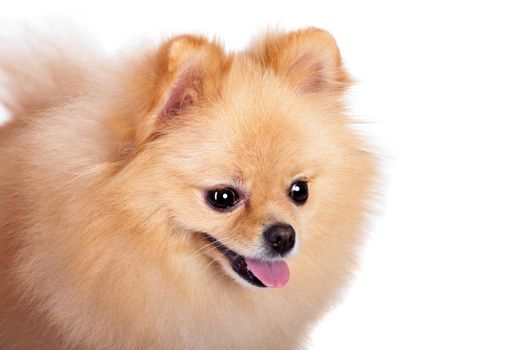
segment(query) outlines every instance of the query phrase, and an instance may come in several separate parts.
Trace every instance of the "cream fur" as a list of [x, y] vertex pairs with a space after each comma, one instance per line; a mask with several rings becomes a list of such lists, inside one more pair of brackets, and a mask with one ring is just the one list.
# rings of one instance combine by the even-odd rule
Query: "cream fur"
[[[173, 37], [157, 48], [143, 48], [116, 61], [68, 43], [30, 40], [25, 49], [0, 51], [1, 103], [8, 107], [15, 118], [0, 131], [0, 349], [288, 349], [302, 346], [310, 328], [336, 299], [355, 264], [355, 255], [374, 173], [373, 160], [344, 113], [343, 92], [349, 82], [333, 37], [320, 29], [307, 29], [287, 34], [272, 33], [259, 39], [246, 53], [226, 54], [218, 44], [196, 36]], [[276, 289], [247, 287], [236, 280], [221, 254], [209, 247], [198, 232], [208, 232], [242, 254], [249, 254], [257, 248], [261, 224], [270, 220], [286, 221], [295, 227], [298, 237], [298, 252], [288, 260], [292, 277], [287, 287]], [[229, 214], [219, 214], [206, 207], [201, 192], [209, 186], [235, 179], [249, 194], [249, 203]], [[192, 105], [168, 117], [162, 116], [163, 107], [181, 79], [186, 68], [196, 80], [179, 97]], [[286, 197], [286, 189], [294, 175], [305, 175], [311, 183], [310, 199], [304, 207], [297, 207]]]

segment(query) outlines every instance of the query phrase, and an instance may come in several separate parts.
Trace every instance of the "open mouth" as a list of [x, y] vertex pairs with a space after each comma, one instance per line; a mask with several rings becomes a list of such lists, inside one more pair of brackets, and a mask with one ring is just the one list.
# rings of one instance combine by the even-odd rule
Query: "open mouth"
[[210, 235], [206, 234], [206, 239], [214, 245], [229, 261], [232, 269], [243, 279], [253, 285], [259, 287], [274, 287], [272, 288], [282, 287], [287, 284], [289, 277], [289, 269], [286, 263], [282, 260], [268, 262], [257, 259], [249, 258], [243, 256], [239, 254], [227, 247]]

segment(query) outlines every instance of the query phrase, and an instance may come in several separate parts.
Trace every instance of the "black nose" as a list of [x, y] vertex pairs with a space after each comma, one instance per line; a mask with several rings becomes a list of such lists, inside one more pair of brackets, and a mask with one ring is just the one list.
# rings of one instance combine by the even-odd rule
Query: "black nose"
[[295, 243], [295, 232], [292, 226], [287, 224], [279, 223], [278, 224], [274, 224], [266, 228], [263, 233], [264, 238], [272, 252], [277, 253], [283, 255], [290, 251], [294, 247]]

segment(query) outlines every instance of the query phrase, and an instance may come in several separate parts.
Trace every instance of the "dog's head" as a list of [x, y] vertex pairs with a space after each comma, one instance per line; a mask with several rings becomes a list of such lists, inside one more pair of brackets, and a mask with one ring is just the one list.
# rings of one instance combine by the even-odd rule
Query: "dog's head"
[[308, 29], [286, 34], [271, 34], [258, 41], [247, 52], [227, 55], [217, 43], [193, 36], [180, 36], [166, 42], [134, 72], [126, 92], [125, 121], [121, 118], [115, 124], [127, 146], [123, 153], [123, 172], [132, 173], [137, 182], [128, 188], [134, 208], [144, 212], [144, 218], [162, 211], [168, 219], [172, 237], [194, 241], [194, 254], [216, 262], [234, 279], [244, 285], [278, 287], [285, 285], [290, 277], [286, 259], [301, 253], [301, 245], [307, 240], [317, 240], [320, 246], [326, 238], [316, 233], [316, 227], [329, 224], [319, 218], [320, 213], [334, 221], [352, 207], [352, 168], [355, 164], [351, 158], [357, 152], [356, 139], [349, 133], [343, 111], [342, 95], [350, 80], [343, 69], [337, 45], [329, 33], [316, 29]]

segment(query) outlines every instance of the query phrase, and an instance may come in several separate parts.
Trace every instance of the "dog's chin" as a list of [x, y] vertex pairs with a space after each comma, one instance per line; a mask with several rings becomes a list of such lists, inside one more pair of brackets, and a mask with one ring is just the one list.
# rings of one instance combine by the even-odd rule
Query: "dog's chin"
[[220, 260], [218, 261], [228, 275], [234, 280], [243, 286], [256, 289], [269, 287], [274, 288], [284, 287], [287, 283], [289, 278], [289, 270], [285, 260], [265, 260], [244, 256], [236, 252], [219, 241], [210, 235], [205, 234], [205, 237], [209, 244], [213, 245], [219, 254]]

